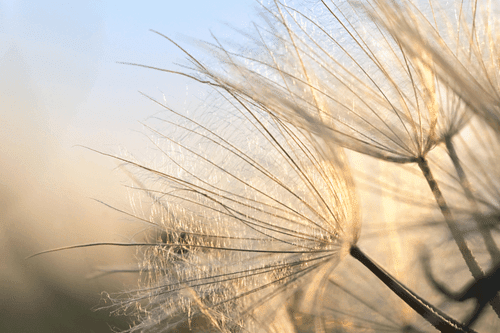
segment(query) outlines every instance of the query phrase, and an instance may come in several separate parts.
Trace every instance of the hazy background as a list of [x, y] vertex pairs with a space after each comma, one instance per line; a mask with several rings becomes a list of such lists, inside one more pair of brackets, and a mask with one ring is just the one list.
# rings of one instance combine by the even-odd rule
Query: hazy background
[[0, 332], [110, 332], [108, 325], [127, 328], [122, 318], [110, 317], [106, 311], [90, 311], [102, 303], [100, 291], [116, 292], [131, 284], [136, 284], [136, 277], [124, 274], [96, 279], [86, 278], [100, 267], [119, 267], [133, 262], [133, 252], [104, 247], [72, 250], [49, 254], [26, 260], [26, 256], [50, 248], [99, 241], [127, 241], [141, 226], [92, 199], [97, 199], [121, 209], [128, 209], [128, 195], [123, 185], [126, 179], [113, 160], [75, 145], [81, 145], [112, 154], [139, 151], [145, 142], [139, 122], [161, 110], [139, 94], [139, 90], [160, 99], [163, 94], [171, 107], [182, 108], [191, 104], [192, 88], [188, 80], [173, 75], [115, 63], [119, 61], [138, 63], [167, 68], [177, 68], [172, 63], [184, 61], [181, 52], [164, 39], [148, 30], [153, 29], [180, 40], [182, 35], [205, 39], [210, 38], [210, 29], [218, 36], [224, 37], [231, 33], [223, 21], [240, 28], [248, 24], [254, 14], [255, 1], [158, 1], [139, 4], [134, 1], [10, 1], [0, 0], [0, 302]]

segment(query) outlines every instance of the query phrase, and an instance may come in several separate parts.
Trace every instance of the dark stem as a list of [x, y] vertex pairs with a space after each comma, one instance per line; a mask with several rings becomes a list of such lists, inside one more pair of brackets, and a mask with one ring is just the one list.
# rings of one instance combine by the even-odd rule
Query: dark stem
[[407, 304], [437, 329], [443, 332], [475, 332], [475, 331], [453, 319], [414, 293], [396, 279], [367, 256], [356, 246], [352, 246], [350, 250], [350, 254], [359, 261], [374, 274], [390, 289]]
[[437, 183], [433, 176], [426, 159], [422, 157], [417, 162], [422, 172], [428, 183], [438, 205], [444, 217], [448, 227], [471, 273], [475, 280], [477, 280], [483, 277], [483, 272], [469, 248], [461, 232], [456, 225], [451, 212]]
[[498, 300], [498, 292], [500, 288], [500, 263], [497, 263], [484, 278], [465, 287], [458, 300], [463, 301], [474, 297], [477, 301], [475, 309], [466, 320], [467, 325], [473, 324], [479, 317], [481, 315], [484, 308], [489, 302], [496, 311], [494, 300]]
[[445, 142], [449, 155], [454, 165], [456, 171], [459, 178], [460, 184], [464, 191], [465, 195], [472, 207], [474, 211], [473, 215], [479, 231], [484, 239], [485, 244], [494, 264], [500, 259], [500, 252], [495, 241], [492, 236], [490, 229], [482, 223], [482, 219], [478, 209], [477, 202], [472, 192], [470, 183], [463, 169], [459, 158], [454, 147], [451, 137], [446, 137]]
[[498, 263], [481, 279], [477, 281], [473, 280], [461, 289], [461, 291], [452, 291], [444, 284], [437, 280], [432, 272], [429, 253], [425, 250], [422, 254], [422, 262], [425, 274], [427, 279], [433, 287], [448, 298], [457, 302], [462, 302], [471, 299], [476, 299], [476, 307], [463, 322], [465, 326], [471, 326], [479, 317], [482, 313], [485, 306], [490, 303], [494, 309], [494, 303], [491, 302], [497, 297], [500, 287], [500, 263]]
[[[445, 140], [446, 145], [450, 158], [453, 163], [459, 179], [462, 188], [466, 196], [474, 211], [473, 216], [479, 231], [480, 232], [494, 265], [500, 261], [500, 252], [492, 236], [490, 229], [482, 223], [483, 219], [480, 213], [474, 196], [472, 192], [470, 184], [462, 167], [460, 161], [453, 144], [451, 137], [446, 137]], [[496, 292], [495, 296], [490, 299], [489, 302], [497, 315], [500, 319], [500, 298]]]

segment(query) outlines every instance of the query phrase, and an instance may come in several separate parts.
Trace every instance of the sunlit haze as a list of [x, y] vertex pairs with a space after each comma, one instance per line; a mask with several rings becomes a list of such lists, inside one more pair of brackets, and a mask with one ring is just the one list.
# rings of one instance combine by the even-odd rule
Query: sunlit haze
[[[24, 257], [45, 249], [89, 242], [108, 241], [127, 241], [133, 232], [142, 228], [95, 200], [99, 200], [121, 209], [128, 209], [128, 194], [123, 185], [124, 176], [112, 159], [87, 150], [79, 145], [118, 155], [124, 151], [140, 151], [144, 141], [140, 122], [160, 111], [159, 107], [141, 95], [139, 91], [166, 101], [172, 107], [183, 108], [191, 103], [192, 81], [175, 75], [121, 64], [117, 62], [130, 62], [177, 70], [175, 63], [186, 63], [180, 50], [165, 39], [149, 30], [153, 29], [175, 39], [192, 50], [197, 47], [186, 38], [209, 39], [211, 32], [222, 38], [232, 34], [230, 27], [242, 28], [249, 24], [257, 3], [253, 1], [167, 1], [147, 2], [109, 1], [3, 1], [0, 6], [0, 167], [0, 292], [2, 299], [0, 330], [12, 332], [33, 332], [75, 331], [78, 326], [83, 333], [108, 326], [81, 326], [70, 316], [87, 316], [69, 313], [72, 306], [78, 309], [79, 300], [88, 302], [79, 311], [88, 310], [99, 301], [99, 292], [109, 288], [114, 279], [89, 280], [85, 277], [101, 266], [127, 263], [123, 251], [107, 249], [72, 250], [25, 261]], [[113, 288], [119, 291], [125, 281]]]

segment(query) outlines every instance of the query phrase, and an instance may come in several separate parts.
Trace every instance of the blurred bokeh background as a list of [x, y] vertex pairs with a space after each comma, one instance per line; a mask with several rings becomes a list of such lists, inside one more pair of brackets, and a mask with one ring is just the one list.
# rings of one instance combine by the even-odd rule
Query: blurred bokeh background
[[142, 226], [93, 199], [99, 200], [117, 208], [127, 210], [129, 197], [124, 184], [127, 179], [114, 160], [83, 148], [79, 145], [112, 154], [140, 151], [145, 141], [139, 122], [160, 111], [158, 107], [139, 94], [139, 90], [156, 98], [164, 98], [173, 108], [186, 108], [192, 102], [193, 92], [189, 80], [173, 75], [116, 63], [122, 61], [175, 69], [175, 62], [183, 62], [183, 54], [166, 40], [148, 30], [153, 29], [182, 41], [184, 35], [207, 40], [211, 32], [222, 37], [232, 34], [230, 26], [241, 28], [248, 24], [254, 14], [252, 1], [147, 1], [143, 3], [123, 1], [34, 1], [0, 0], [0, 304], [0, 332], [110, 332], [112, 327], [128, 328], [127, 318], [110, 316], [108, 310], [95, 310], [104, 304], [102, 292], [117, 292], [137, 283], [137, 276], [121, 274], [93, 279], [88, 278], [98, 269], [104, 267], [120, 267], [134, 262], [134, 251], [105, 247], [69, 250], [24, 260], [27, 256], [48, 249], [71, 245], [105, 241], [123, 242], [131, 239]]

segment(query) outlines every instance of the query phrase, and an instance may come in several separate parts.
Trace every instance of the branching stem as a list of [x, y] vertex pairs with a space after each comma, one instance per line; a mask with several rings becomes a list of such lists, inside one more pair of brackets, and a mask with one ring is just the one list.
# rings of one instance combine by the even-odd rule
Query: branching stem
[[428, 183], [438, 205], [444, 217], [452, 236], [456, 243], [471, 273], [475, 280], [478, 280], [482, 278], [484, 274], [467, 244], [461, 232], [456, 225], [451, 212], [439, 187], [430, 169], [427, 161], [424, 157], [419, 158], [417, 163]]
[[500, 259], [500, 252], [497, 245], [492, 236], [490, 229], [482, 223], [481, 216], [478, 209], [477, 202], [472, 192], [471, 186], [463, 169], [459, 158], [454, 147], [451, 137], [446, 137], [445, 142], [449, 155], [454, 165], [456, 171], [459, 178], [460, 184], [464, 192], [466, 197], [471, 205], [474, 212], [474, 219], [477, 225], [478, 229], [482, 236], [484, 240], [487, 249], [490, 254], [492, 260], [494, 264]]
[[[500, 259], [500, 252], [489, 228], [483, 225], [482, 218], [477, 205], [477, 202], [472, 192], [470, 184], [464, 171], [452, 141], [452, 137], [446, 137], [445, 142], [449, 155], [453, 163], [459, 179], [462, 188], [473, 210], [473, 216], [477, 226], [478, 230], [481, 234], [485, 243], [487, 249], [491, 257], [494, 266]], [[500, 298], [497, 293], [489, 302], [500, 319]]]
[[[433, 176], [426, 159], [424, 158], [419, 158], [418, 164], [424, 175], [431, 189], [453, 237], [475, 281], [478, 281], [484, 277], [484, 274], [467, 244], [466, 241], [461, 232], [456, 225], [451, 212], [437, 183]], [[490, 303], [497, 314], [500, 318], [500, 297], [497, 296], [490, 300]], [[460, 172], [464, 171], [458, 163]]]

